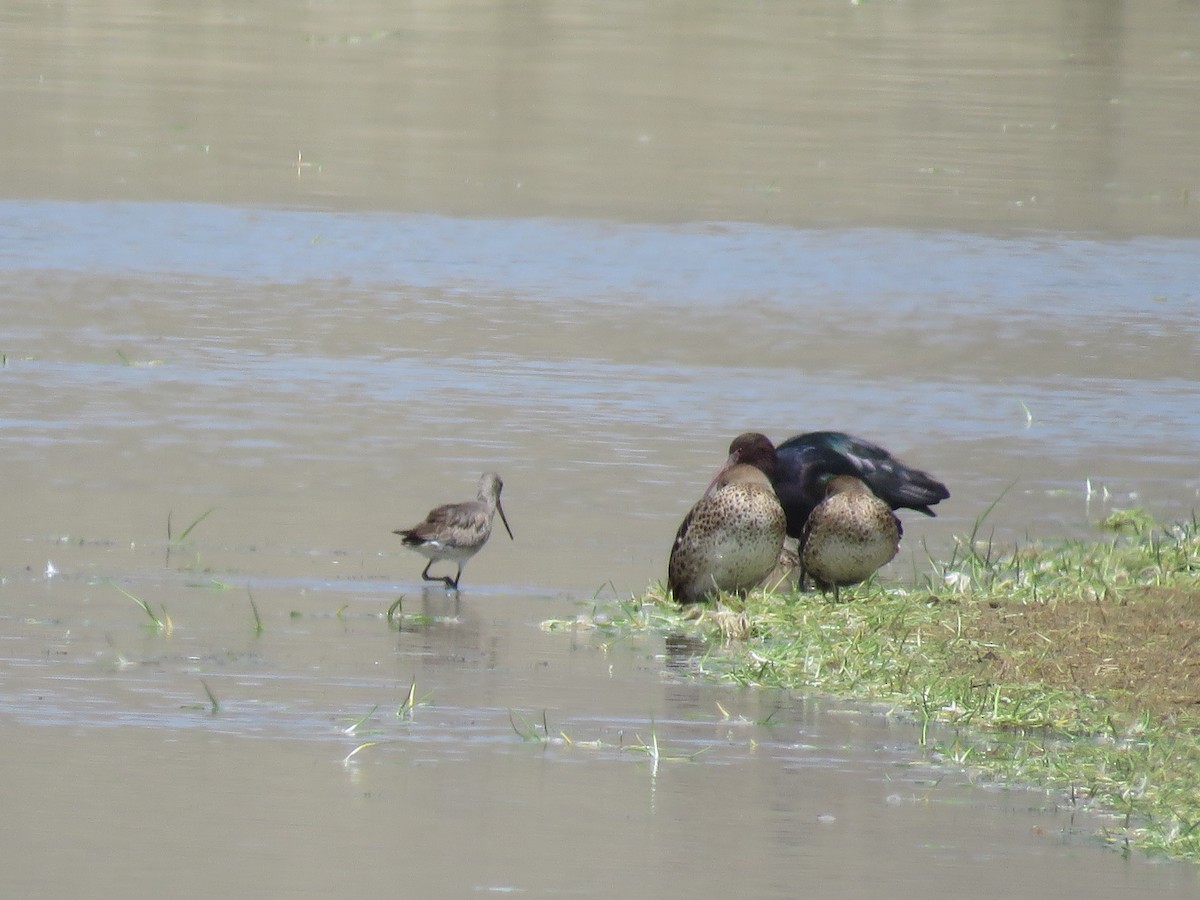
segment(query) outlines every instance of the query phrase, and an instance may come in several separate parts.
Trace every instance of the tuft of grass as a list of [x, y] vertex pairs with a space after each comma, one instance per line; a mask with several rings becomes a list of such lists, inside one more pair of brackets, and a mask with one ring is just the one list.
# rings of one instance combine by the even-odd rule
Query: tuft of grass
[[409, 722], [413, 721], [413, 715], [416, 708], [423, 706], [428, 706], [430, 702], [427, 694], [425, 697], [418, 698], [415, 691], [416, 684], [414, 676], [405, 698], [395, 712], [396, 717]]
[[[536, 726], [520, 713], [509, 709], [510, 724], [517, 735], [525, 742], [533, 742], [548, 743], [553, 740], [549, 732], [546, 710], [543, 710], [542, 723], [542, 730], [539, 734]], [[521, 720], [518, 726], [517, 719]]]
[[[173, 550], [182, 547], [192, 531], [214, 511], [217, 507], [211, 507], [191, 522], [177, 537], [174, 533], [173, 526], [173, 514], [169, 510], [166, 523], [167, 541], [165, 555], [165, 564], [169, 566]], [[199, 557], [197, 553], [197, 559], [194, 565], [199, 569]]]
[[402, 613], [402, 606], [404, 595], [400, 595], [388, 608], [386, 616], [386, 620], [390, 626], [394, 625], [398, 626], [398, 620]]
[[173, 535], [172, 520], [173, 513], [169, 510], [166, 523], [167, 541], [168, 545], [178, 545], [184, 542], [193, 530], [211, 514], [218, 507], [211, 507], [191, 522], [177, 538]]
[[127, 591], [119, 585], [112, 584], [118, 591], [141, 607], [151, 621], [152, 625], [159, 633], [169, 636], [173, 631], [173, 623], [164, 605], [162, 618], [155, 613], [147, 602]]
[[607, 637], [651, 630], [667, 636], [668, 650], [703, 656], [702, 672], [736, 682], [887, 702], [897, 715], [914, 718], [934, 759], [971, 768], [977, 777], [1057, 789], [1070, 802], [1120, 813], [1124, 823], [1106, 833], [1110, 841], [1200, 861], [1200, 709], [1195, 690], [1200, 674], [1200, 533], [1196, 521], [1163, 527], [1140, 509], [1116, 513], [1104, 523], [1106, 538], [1004, 547], [981, 535], [986, 510], [946, 563], [933, 562], [913, 588], [871, 583], [844, 590], [839, 604], [817, 594], [752, 593], [746, 597], [726, 597], [698, 614], [678, 609], [656, 584], [645, 595], [593, 614], [591, 624], [577, 620], [543, 623], [549, 631], [593, 626]]

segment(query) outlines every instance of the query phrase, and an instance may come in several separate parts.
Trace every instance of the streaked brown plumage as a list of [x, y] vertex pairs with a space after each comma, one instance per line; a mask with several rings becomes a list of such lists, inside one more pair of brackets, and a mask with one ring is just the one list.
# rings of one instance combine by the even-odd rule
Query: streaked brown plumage
[[775, 459], [774, 447], [764, 435], [746, 432], [731, 443], [728, 460], [710, 484], [704, 495], [687, 514], [678, 530], [668, 564], [668, 587], [675, 599], [684, 604], [704, 602], [719, 591], [743, 592], [755, 586], [773, 570], [779, 557], [786, 529], [786, 518], [771, 485]]
[[[478, 484], [478, 495], [476, 500], [440, 506], [430, 511], [423, 521], [408, 529], [399, 529], [393, 532], [401, 536], [405, 545], [429, 559], [421, 577], [428, 581], [442, 581], [447, 587], [457, 589], [465, 565], [487, 542], [491, 534], [494, 515], [498, 510], [506, 531], [514, 539], [499, 498], [504, 484], [499, 475], [493, 472], [481, 474]], [[448, 576], [430, 576], [429, 570], [433, 562], [449, 559], [457, 564], [457, 571], [453, 580]]]
[[826, 485], [824, 499], [815, 507], [805, 523], [800, 540], [800, 558], [803, 575], [812, 577], [823, 590], [832, 590], [838, 600], [839, 588], [864, 581], [897, 555], [902, 531], [901, 525], [888, 504], [876, 496], [865, 483], [852, 476], [834, 476]]

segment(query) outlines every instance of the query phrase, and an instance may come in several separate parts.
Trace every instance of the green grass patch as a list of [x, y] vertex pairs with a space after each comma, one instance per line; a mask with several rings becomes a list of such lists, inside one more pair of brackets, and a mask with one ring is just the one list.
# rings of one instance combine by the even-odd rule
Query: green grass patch
[[703, 670], [720, 679], [883, 702], [917, 719], [935, 760], [967, 766], [975, 776], [1056, 789], [1071, 801], [1113, 814], [1113, 825], [1104, 836], [1116, 844], [1200, 861], [1200, 536], [1196, 521], [1164, 527], [1136, 509], [1109, 518], [1107, 538], [1003, 548], [974, 534], [959, 541], [949, 562], [934, 563], [916, 588], [873, 583], [843, 590], [840, 604], [818, 593], [790, 594], [755, 592], [744, 598], [728, 597], [704, 611], [680, 610], [654, 585], [645, 596], [598, 609], [593, 615], [544, 623], [548, 630], [596, 628], [608, 643], [638, 632], [653, 631], [668, 635], [668, 646], [703, 655]]

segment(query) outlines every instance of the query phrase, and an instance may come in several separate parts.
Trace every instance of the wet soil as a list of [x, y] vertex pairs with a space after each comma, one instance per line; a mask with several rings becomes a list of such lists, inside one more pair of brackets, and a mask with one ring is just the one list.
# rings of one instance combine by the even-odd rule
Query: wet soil
[[991, 650], [978, 661], [983, 677], [1002, 682], [1027, 680], [1104, 697], [1117, 712], [1132, 720], [1146, 713], [1156, 721], [1177, 722], [1180, 726], [1200, 730], [1200, 698], [1196, 686], [1200, 677], [1200, 591], [1148, 586], [1125, 589], [1117, 603], [1100, 593], [1093, 601], [1049, 602], [1033, 604], [996, 603], [975, 621], [969, 632]]

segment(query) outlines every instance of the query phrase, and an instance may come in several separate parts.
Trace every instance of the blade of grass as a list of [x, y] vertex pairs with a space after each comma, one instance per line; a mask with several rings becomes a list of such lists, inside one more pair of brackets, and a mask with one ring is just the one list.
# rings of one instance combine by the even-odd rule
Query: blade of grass
[[205, 680], [199, 679], [209, 700], [211, 707], [211, 715], [216, 716], [219, 711], [219, 702]]
[[190, 533], [213, 512], [218, 508], [214, 506], [207, 510], [189, 524], [185, 530], [181, 533], [177, 539], [174, 539], [172, 535], [172, 513], [168, 512], [167, 531], [168, 543], [178, 544], [186, 540]]
[[349, 763], [359, 752], [371, 747], [375, 746], [380, 742], [372, 741], [368, 741], [357, 746], [348, 754], [344, 758], [342, 762], [345, 764]]
[[255, 635], [262, 635], [265, 629], [259, 611], [252, 594], [248, 591], [249, 602], [252, 610], [255, 626]]
[[410, 685], [409, 691], [405, 700], [397, 710], [396, 716], [402, 718], [411, 718], [416, 704], [415, 693], [415, 676]]
[[154, 626], [161, 632], [165, 632], [168, 628], [161, 619], [153, 612], [148, 603], [123, 588], [120, 585], [112, 584], [118, 591], [141, 607], [150, 619]]
[[405, 595], [400, 595], [389, 607], [387, 611], [386, 619], [390, 626], [402, 613], [402, 603]]
[[377, 703], [362, 717], [343, 729], [343, 733], [348, 735], [352, 734], [372, 717], [379, 707]]

